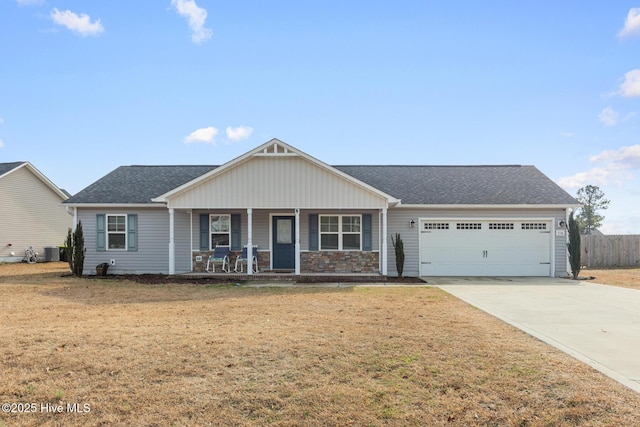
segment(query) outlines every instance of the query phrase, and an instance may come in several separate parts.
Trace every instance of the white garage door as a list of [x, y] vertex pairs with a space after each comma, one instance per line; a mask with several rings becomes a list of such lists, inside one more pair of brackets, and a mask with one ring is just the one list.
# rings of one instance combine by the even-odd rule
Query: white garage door
[[421, 220], [420, 225], [420, 256], [422, 276], [549, 276], [551, 272], [551, 221], [521, 220], [453, 220]]

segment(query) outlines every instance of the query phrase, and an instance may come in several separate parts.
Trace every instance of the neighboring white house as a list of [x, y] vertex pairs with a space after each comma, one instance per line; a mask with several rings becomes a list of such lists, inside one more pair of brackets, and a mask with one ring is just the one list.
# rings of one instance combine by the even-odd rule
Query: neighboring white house
[[569, 209], [578, 206], [578, 202], [533, 166], [331, 166], [277, 139], [274, 139], [220, 166], [121, 166], [64, 202], [74, 210], [74, 221], [82, 221], [86, 247], [85, 274], [92, 273], [96, 264], [110, 261], [112, 273], [180, 273], [204, 270], [207, 259], [216, 245], [229, 245], [235, 255], [244, 247], [258, 246], [258, 263], [261, 271], [289, 271], [295, 274], [332, 273], [361, 273], [397, 275], [391, 237], [400, 234], [405, 248], [404, 274], [408, 276], [567, 276], [567, 265], [565, 224]]
[[23, 260], [26, 249], [32, 245], [41, 258], [45, 255], [45, 247], [58, 247], [64, 244], [68, 229], [72, 223], [72, 218], [62, 203], [68, 199], [68, 195], [55, 185], [32, 165], [28, 162], [15, 162], [11, 163], [0, 163], [0, 262], [15, 262]]

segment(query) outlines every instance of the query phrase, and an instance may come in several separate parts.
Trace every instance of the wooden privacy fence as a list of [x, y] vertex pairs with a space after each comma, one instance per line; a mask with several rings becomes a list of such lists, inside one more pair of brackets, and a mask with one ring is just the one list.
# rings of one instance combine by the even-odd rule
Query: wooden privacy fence
[[583, 235], [581, 238], [581, 264], [591, 268], [622, 267], [640, 267], [640, 235], [606, 235], [602, 236], [590, 235]]

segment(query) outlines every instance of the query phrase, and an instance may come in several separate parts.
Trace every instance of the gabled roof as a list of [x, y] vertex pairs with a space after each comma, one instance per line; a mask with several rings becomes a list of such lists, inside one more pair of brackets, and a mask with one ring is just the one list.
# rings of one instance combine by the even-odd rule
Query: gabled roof
[[68, 199], [65, 203], [70, 204], [152, 204], [152, 199], [184, 184], [216, 168], [218, 166], [146, 166], [134, 165], [132, 166], [121, 166]]
[[389, 204], [397, 204], [399, 201], [387, 193], [386, 194], [378, 188], [372, 186], [365, 182], [360, 180], [333, 167], [276, 138], [274, 138], [269, 141], [242, 155], [224, 164], [212, 171], [164, 194], [158, 196], [154, 201], [165, 202], [172, 198], [201, 184], [204, 182], [224, 173], [228, 170], [236, 167], [250, 160], [255, 157], [268, 156], [274, 156], [297, 157], [302, 158], [311, 164], [332, 174], [363, 188], [379, 197], [386, 199]]
[[14, 172], [19, 169], [24, 168], [28, 169], [32, 173], [54, 192], [63, 200], [68, 199], [69, 193], [63, 190], [58, 187], [29, 162], [21, 161], [20, 162], [0, 163], [0, 179], [1, 179], [9, 174]]
[[576, 200], [534, 166], [506, 165], [502, 166], [334, 166], [338, 169], [400, 199], [403, 205], [558, 205], [571, 206], [579, 204]]
[[510, 206], [519, 205], [542, 206], [579, 206], [578, 202], [554, 182], [533, 166], [512, 165], [492, 166], [330, 166], [278, 140], [274, 139], [221, 166], [206, 165], [194, 166], [121, 166], [66, 201], [67, 204], [146, 204], [161, 203], [204, 182], [256, 156], [268, 156], [277, 154], [270, 150], [286, 150], [283, 155], [300, 156], [316, 165], [344, 178], [385, 198], [391, 203], [400, 201], [402, 205], [471, 205], [482, 206], [499, 205]]

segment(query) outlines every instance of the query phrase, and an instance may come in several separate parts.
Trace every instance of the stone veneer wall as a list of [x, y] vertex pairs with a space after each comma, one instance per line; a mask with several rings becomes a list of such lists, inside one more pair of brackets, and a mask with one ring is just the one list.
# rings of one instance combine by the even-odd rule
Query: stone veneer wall
[[[379, 252], [341, 251], [314, 251], [310, 252], [301, 252], [301, 273], [375, 273], [379, 272]], [[192, 253], [194, 272], [205, 272], [208, 256], [214, 252], [210, 251], [196, 251]], [[270, 252], [266, 251], [258, 251], [258, 263], [259, 271], [268, 271], [270, 267]], [[240, 255], [242, 251], [231, 251], [229, 255], [230, 263], [230, 270], [232, 273], [235, 264], [236, 257]], [[202, 256], [202, 261], [196, 261], [196, 256]], [[216, 265], [216, 272], [220, 272], [220, 266]], [[243, 270], [246, 271], [246, 265]]]
[[379, 270], [379, 253], [367, 251], [311, 251], [311, 252], [301, 252], [301, 272], [306, 273], [377, 273]]

